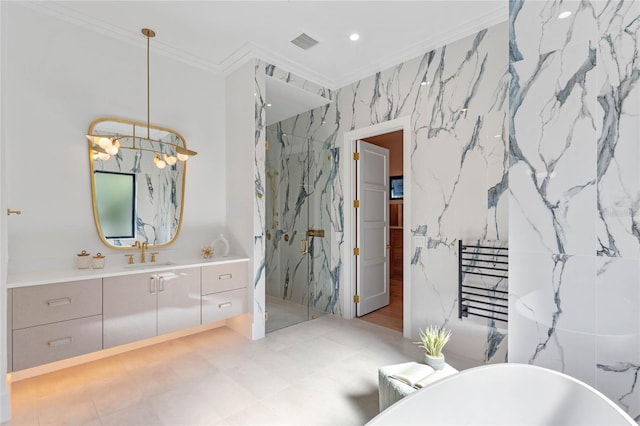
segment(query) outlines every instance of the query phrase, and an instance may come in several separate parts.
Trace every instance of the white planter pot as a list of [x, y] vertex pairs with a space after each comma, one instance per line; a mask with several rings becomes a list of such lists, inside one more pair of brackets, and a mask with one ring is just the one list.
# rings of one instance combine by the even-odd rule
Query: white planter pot
[[439, 357], [433, 357], [427, 354], [425, 354], [424, 358], [425, 364], [431, 367], [435, 370], [440, 370], [444, 368], [445, 364], [445, 358], [443, 354]]

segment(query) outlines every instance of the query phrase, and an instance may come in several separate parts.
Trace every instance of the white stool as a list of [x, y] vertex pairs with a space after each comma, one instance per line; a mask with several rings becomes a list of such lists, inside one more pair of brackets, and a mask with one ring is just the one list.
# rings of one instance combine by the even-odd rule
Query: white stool
[[[379, 368], [379, 408], [381, 412], [393, 404], [409, 394], [417, 391], [417, 389], [389, 376], [399, 372], [405, 369], [412, 364], [412, 362], [404, 363], [386, 366]], [[437, 380], [458, 372], [458, 371], [446, 363], [444, 368], [433, 373], [439, 376]]]

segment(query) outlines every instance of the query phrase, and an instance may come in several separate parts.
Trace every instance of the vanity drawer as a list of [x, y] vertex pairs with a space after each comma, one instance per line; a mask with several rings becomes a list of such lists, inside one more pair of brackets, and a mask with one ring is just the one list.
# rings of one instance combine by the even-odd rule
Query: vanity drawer
[[13, 289], [13, 330], [45, 324], [102, 314], [102, 278], [79, 281], [17, 288]]
[[214, 293], [247, 287], [248, 273], [248, 262], [237, 262], [217, 265], [213, 265], [202, 267], [202, 295]]
[[95, 316], [22, 329], [13, 332], [13, 371], [19, 370], [92, 352], [102, 350], [102, 315]]
[[223, 320], [246, 312], [247, 300], [247, 295], [246, 288], [244, 288], [202, 296], [202, 324]]

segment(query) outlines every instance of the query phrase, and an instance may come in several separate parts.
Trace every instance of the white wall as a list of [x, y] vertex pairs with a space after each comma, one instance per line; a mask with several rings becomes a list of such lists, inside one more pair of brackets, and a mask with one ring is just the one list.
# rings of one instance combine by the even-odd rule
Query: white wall
[[234, 321], [228, 324], [245, 335], [256, 339], [264, 336], [264, 280], [262, 276], [262, 286], [258, 285], [260, 265], [255, 264], [253, 255], [255, 242], [254, 233], [254, 204], [258, 200], [254, 178], [254, 170], [257, 165], [254, 161], [255, 127], [254, 101], [256, 95], [254, 62], [252, 61], [241, 67], [226, 79], [226, 120], [228, 143], [226, 161], [229, 166], [225, 177], [230, 187], [227, 198], [227, 215], [229, 219], [228, 229], [234, 237], [232, 244], [239, 246], [243, 253], [252, 257], [250, 264], [250, 279], [248, 303], [250, 315], [242, 321]]
[[[65, 267], [72, 265], [74, 254], [81, 250], [106, 253], [108, 262], [122, 262], [122, 253], [109, 250], [99, 239], [93, 220], [85, 134], [90, 123], [98, 117], [113, 116], [146, 122], [146, 39], [141, 34], [137, 45], [122, 42], [61, 20], [15, 2], [5, 3], [6, 23], [1, 27], [6, 41], [6, 62], [2, 63], [6, 83], [2, 93], [7, 109], [6, 114], [7, 198], [9, 207], [22, 210], [22, 216], [10, 216], [8, 224], [9, 269], [28, 262], [30, 266]], [[186, 254], [196, 254], [224, 229], [226, 222], [224, 77], [154, 54], [153, 41], [162, 38], [161, 32], [151, 43], [151, 123], [173, 128], [184, 136], [189, 147], [200, 154], [188, 163], [182, 233], [170, 249]]]
[[[7, 109], [4, 97], [0, 97], [0, 212], [4, 212], [6, 208], [6, 164], [5, 145], [6, 113]], [[7, 338], [6, 334], [8, 327], [7, 321], [8, 317], [1, 314], [7, 312], [7, 302], [6, 297], [3, 297], [4, 292], [0, 290], [0, 377], [5, 377], [7, 372]], [[7, 241], [6, 237], [7, 229], [7, 216], [0, 214], [0, 289], [4, 289], [7, 273]], [[0, 380], [0, 422], [6, 422], [10, 417], [10, 403], [6, 380]], [[0, 93], [3, 93], [6, 86], [5, 79], [4, 65], [6, 64], [6, 38], [3, 31], [0, 31]], [[5, 28], [7, 24], [7, 16], [5, 12], [5, 3], [0, 3], [0, 28]]]

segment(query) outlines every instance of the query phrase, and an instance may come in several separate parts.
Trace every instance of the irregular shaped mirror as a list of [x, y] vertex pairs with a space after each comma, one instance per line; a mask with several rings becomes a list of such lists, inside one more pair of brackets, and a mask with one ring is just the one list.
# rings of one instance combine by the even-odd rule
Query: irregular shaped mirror
[[177, 131], [144, 123], [112, 118], [101, 118], [93, 122], [89, 129], [89, 157], [94, 217], [100, 238], [108, 246], [114, 248], [129, 248], [137, 241], [148, 243], [149, 247], [161, 247], [172, 243], [179, 234], [182, 220], [186, 164], [185, 160], [195, 152], [187, 150], [184, 138]]

